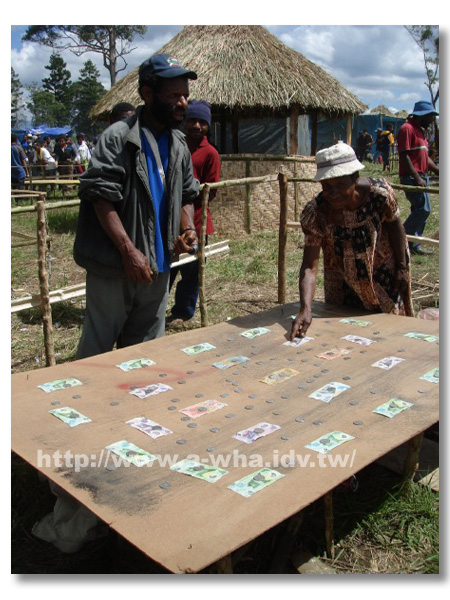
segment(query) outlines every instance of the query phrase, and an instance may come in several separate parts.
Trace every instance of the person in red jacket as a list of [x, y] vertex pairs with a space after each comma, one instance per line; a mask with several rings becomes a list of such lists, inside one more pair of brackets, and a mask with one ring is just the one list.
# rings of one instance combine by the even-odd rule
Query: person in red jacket
[[[186, 139], [192, 158], [194, 177], [202, 183], [213, 183], [219, 181], [221, 165], [218, 151], [209, 143], [207, 135], [211, 124], [211, 106], [208, 102], [200, 100], [194, 100], [188, 104], [184, 129]], [[199, 292], [198, 273], [198, 261], [193, 261], [180, 267], [171, 269], [170, 280], [171, 288], [179, 271], [181, 277], [176, 286], [174, 307], [172, 307], [170, 316], [166, 318], [166, 325], [178, 325], [191, 319], [194, 315]], [[201, 194], [194, 201], [194, 225], [198, 236], [200, 232], [201, 214]], [[206, 236], [214, 233], [214, 227], [208, 206], [207, 213], [207, 221]], [[210, 190], [209, 202], [216, 196], [216, 190]]]

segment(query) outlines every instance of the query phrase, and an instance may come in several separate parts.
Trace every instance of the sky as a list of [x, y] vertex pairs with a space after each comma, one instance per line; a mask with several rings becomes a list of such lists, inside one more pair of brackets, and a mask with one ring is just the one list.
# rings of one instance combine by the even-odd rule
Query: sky
[[[429, 100], [429, 92], [425, 85], [425, 69], [422, 52], [403, 25], [265, 25], [267, 29], [284, 43], [324, 69], [372, 109], [381, 104], [393, 110], [411, 110], [416, 101], [424, 99]], [[51, 49], [32, 42], [22, 42], [22, 37], [26, 30], [27, 25], [11, 25], [11, 63], [23, 86], [34, 82], [40, 84], [50, 73], [44, 67], [49, 64]], [[143, 38], [137, 36], [133, 43], [135, 50], [126, 57], [129, 66], [117, 76], [122, 77], [166, 43], [182, 29], [182, 25], [151, 25]], [[78, 57], [70, 51], [59, 51], [65, 61], [74, 81], [78, 79], [80, 69], [86, 60], [91, 59], [100, 72], [100, 81], [108, 90], [110, 86], [109, 74], [102, 64], [101, 54], [88, 53]]]

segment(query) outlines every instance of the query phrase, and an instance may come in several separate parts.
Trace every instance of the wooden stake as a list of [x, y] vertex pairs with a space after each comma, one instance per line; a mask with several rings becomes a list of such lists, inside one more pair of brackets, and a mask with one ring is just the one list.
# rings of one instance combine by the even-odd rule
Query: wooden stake
[[224, 557], [218, 561], [216, 563], [216, 573], [219, 574], [233, 574], [232, 562], [232, 558], [231, 554], [229, 554]]
[[[248, 182], [246, 185], [246, 201], [245, 206], [246, 214], [247, 232], [251, 235], [252, 229], [252, 223], [251, 200], [251, 186]], [[251, 161], [246, 159], [245, 164], [245, 177], [250, 179], [251, 173]]]
[[328, 491], [323, 497], [324, 503], [325, 530], [326, 551], [329, 558], [334, 558], [334, 534], [333, 530], [334, 530], [333, 506], [332, 491]]
[[415, 474], [419, 466], [419, 457], [422, 445], [424, 434], [422, 433], [409, 440], [408, 445], [408, 452], [407, 456], [405, 460], [404, 469], [404, 475], [405, 479], [414, 479]]
[[199, 245], [198, 258], [199, 256], [199, 302], [201, 321], [201, 327], [208, 327], [208, 319], [205, 292], [205, 269], [206, 265], [205, 246], [206, 236], [207, 214], [207, 209], [209, 200], [210, 188], [208, 184], [204, 184], [201, 194], [202, 194], [202, 204], [201, 221]]
[[285, 304], [286, 290], [286, 257], [287, 235], [287, 215], [288, 205], [287, 182], [287, 177], [284, 173], [279, 173], [278, 178], [280, 190], [280, 210], [279, 233], [278, 271], [278, 304]]
[[288, 519], [284, 527], [284, 530], [277, 548], [273, 556], [268, 573], [271, 574], [283, 574], [285, 566], [292, 553], [292, 550], [296, 541], [299, 529], [303, 521], [304, 516], [302, 510]]
[[38, 256], [39, 278], [41, 301], [43, 324], [44, 342], [46, 361], [46, 366], [52, 366], [56, 365], [54, 350], [52, 318], [52, 314], [50, 302], [48, 276], [46, 265], [47, 246], [46, 241], [47, 235], [45, 217], [45, 204], [44, 200], [39, 200], [36, 205], [37, 209], [37, 236]]

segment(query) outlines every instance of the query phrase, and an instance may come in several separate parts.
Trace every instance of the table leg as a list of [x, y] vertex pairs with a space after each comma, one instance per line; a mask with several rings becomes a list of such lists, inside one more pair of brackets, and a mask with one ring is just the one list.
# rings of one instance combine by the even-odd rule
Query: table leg
[[231, 553], [219, 560], [215, 563], [216, 571], [217, 574], [233, 574], [232, 559]]
[[419, 466], [419, 457], [422, 445], [424, 435], [425, 434], [421, 433], [410, 440], [408, 446], [408, 452], [407, 456], [405, 460], [404, 469], [404, 475], [405, 479], [413, 479], [416, 472]]
[[328, 558], [334, 558], [334, 531], [333, 504], [332, 491], [330, 491], [324, 495], [324, 505], [325, 527], [325, 532], [326, 550]]

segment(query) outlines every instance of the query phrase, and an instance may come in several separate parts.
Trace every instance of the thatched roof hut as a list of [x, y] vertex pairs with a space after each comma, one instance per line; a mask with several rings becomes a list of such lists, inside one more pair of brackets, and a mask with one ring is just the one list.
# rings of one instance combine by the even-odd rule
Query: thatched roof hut
[[[284, 44], [262, 26], [221, 25], [215, 26], [200, 26], [187, 26], [157, 52], [174, 54], [184, 66], [195, 71], [199, 79], [190, 83], [190, 98], [208, 100], [213, 105], [213, 117], [223, 125], [227, 120], [232, 122], [233, 138], [237, 141], [238, 119], [246, 117], [256, 117], [274, 115], [291, 117], [291, 131], [295, 130], [299, 114], [312, 116], [313, 130], [319, 113], [335, 119], [363, 112], [368, 107], [324, 70]], [[137, 87], [138, 67], [116, 84], [91, 111], [91, 116], [96, 119], [105, 118], [117, 102], [126, 101], [136, 104], [141, 104]], [[291, 153], [295, 153], [295, 136], [291, 136]]]

